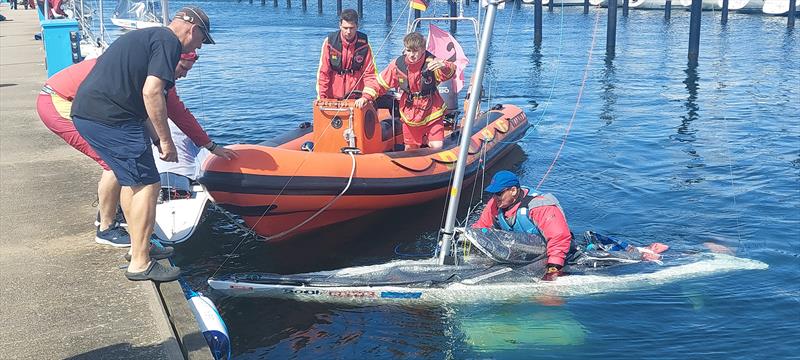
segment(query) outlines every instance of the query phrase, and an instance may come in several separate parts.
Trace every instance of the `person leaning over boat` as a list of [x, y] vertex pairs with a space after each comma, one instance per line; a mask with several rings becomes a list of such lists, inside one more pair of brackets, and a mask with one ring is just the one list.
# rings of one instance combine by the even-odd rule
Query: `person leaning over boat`
[[361, 108], [368, 102], [361, 95], [371, 95], [374, 99], [378, 87], [376, 79], [377, 73], [371, 48], [366, 34], [358, 30], [359, 15], [354, 9], [346, 9], [341, 12], [338, 31], [330, 33], [324, 40], [322, 45], [316, 86], [318, 99], [356, 99], [355, 106]]
[[379, 74], [378, 81], [380, 85], [376, 94], [365, 93], [364, 97], [369, 101], [373, 101], [389, 89], [394, 88], [401, 90], [400, 105], [400, 116], [403, 122], [403, 133], [406, 150], [415, 149], [425, 144], [432, 148], [442, 148], [444, 138], [444, 115], [447, 107], [437, 89], [438, 84], [451, 78], [455, 75], [456, 67], [454, 63], [436, 58], [430, 53], [426, 51], [426, 42], [423, 36], [417, 32], [413, 32], [406, 35], [403, 40], [404, 46], [404, 54], [392, 62]]
[[572, 237], [563, 212], [557, 199], [551, 194], [538, 194], [525, 187], [520, 186], [519, 178], [511, 172], [503, 170], [495, 174], [485, 191], [492, 194], [477, 222], [472, 225], [473, 228], [490, 228], [541, 235], [546, 241], [547, 268], [543, 280], [552, 281], [563, 274], [562, 270], [570, 245]]
[[156, 27], [132, 31], [117, 38], [99, 59], [78, 89], [71, 110], [73, 124], [81, 136], [110, 168], [121, 187], [120, 198], [126, 218], [131, 242], [131, 260], [124, 275], [130, 280], [174, 281], [181, 274], [178, 267], [166, 268], [150, 258], [150, 237], [153, 232], [156, 202], [160, 187], [158, 174], [150, 145], [152, 137], [157, 137], [161, 158], [167, 161], [177, 161], [177, 154], [167, 126], [166, 91], [173, 87], [180, 55], [193, 52], [204, 44], [214, 44], [209, 32], [211, 23], [203, 10], [190, 5], [176, 12], [174, 20], [166, 27]]
[[[195, 180], [195, 160], [199, 151], [199, 147], [203, 147], [213, 154], [229, 160], [238, 157], [238, 153], [232, 149], [228, 149], [218, 145], [210, 140], [193, 115], [180, 99], [173, 87], [167, 94], [168, 122], [169, 130], [178, 155], [177, 162], [170, 162], [162, 160], [154, 152], [154, 158], [161, 180], [162, 195], [170, 196], [169, 189], [179, 189], [189, 193], [191, 180]], [[200, 57], [195, 53], [183, 54], [176, 70], [176, 79], [184, 78], [192, 68], [195, 62]]]
[[[95, 64], [97, 59], [88, 59], [71, 66], [57, 73], [47, 80], [37, 100], [37, 112], [44, 125], [74, 148], [97, 162], [104, 169], [98, 187], [99, 222], [95, 239], [98, 243], [121, 247], [130, 246], [130, 239], [126, 231], [119, 226], [115, 214], [119, 202], [120, 186], [111, 170], [76, 130], [69, 116], [73, 99], [78, 88]], [[180, 136], [187, 137], [195, 144], [210, 149], [213, 154], [228, 159], [236, 156], [235, 151], [219, 146], [212, 142], [193, 115], [185, 106], [178, 96], [174, 86], [167, 93], [166, 101], [171, 133], [176, 134], [171, 128], [173, 123], [177, 126]], [[194, 53], [182, 54], [176, 70], [176, 78], [183, 78], [199, 57]], [[179, 159], [187, 157], [186, 145], [176, 144]]]

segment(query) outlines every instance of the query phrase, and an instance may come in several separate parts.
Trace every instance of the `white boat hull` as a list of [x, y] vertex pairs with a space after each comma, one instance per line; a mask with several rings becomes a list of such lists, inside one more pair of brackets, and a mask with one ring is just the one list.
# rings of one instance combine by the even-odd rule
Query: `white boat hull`
[[[553, 0], [553, 5], [556, 6], [583, 6], [584, 2], [583, 0]], [[542, 0], [542, 2], [543, 6], [547, 6], [550, 4], [550, 0]], [[531, 4], [533, 4], [533, 1], [530, 1]]]
[[[729, 0], [728, 8], [730, 11], [751, 12], [756, 12], [763, 7], [764, 0]], [[722, 10], [723, 4], [723, 0], [702, 0], [702, 10], [715, 10], [717, 11]], [[679, 0], [684, 7], [690, 8], [692, 0]]]
[[[574, 296], [613, 292], [626, 291], [684, 280], [743, 270], [765, 270], [769, 266], [763, 262], [721, 254], [703, 254], [702, 258], [697, 261], [687, 264], [662, 268], [654, 272], [612, 276], [602, 275], [571, 275], [559, 278], [553, 282], [540, 281], [536, 282], [488, 284], [477, 283], [472, 279], [439, 287], [416, 288], [399, 286], [335, 286], [329, 287], [274, 284], [261, 284], [252, 282], [210, 279], [208, 282], [211, 288], [231, 296], [283, 298], [302, 301], [369, 305], [379, 303], [413, 304], [440, 303], [460, 303], [518, 301], [541, 295]], [[370, 265], [352, 270], [370, 272]]]
[[157, 22], [152, 22], [133, 20], [125, 19], [121, 19], [112, 17], [111, 22], [115, 25], [127, 30], [133, 30], [146, 28], [153, 27], [158, 27], [163, 25]]
[[180, 243], [189, 239], [196, 229], [203, 215], [209, 200], [209, 195], [201, 185], [192, 185], [192, 198], [186, 199], [175, 199], [163, 202], [156, 206], [156, 220], [154, 228], [155, 234], [163, 243], [170, 244]]
[[[630, 0], [629, 6], [632, 8], [641, 9], [666, 9], [666, 0]], [[670, 3], [672, 8], [679, 8], [683, 7], [682, 3], [678, 0], [674, 0]]]
[[[789, 9], [789, 0], [765, 0], [762, 9], [763, 13], [770, 15], [788, 15]], [[795, 0], [796, 8], [796, 12], [800, 12], [800, 0]]]

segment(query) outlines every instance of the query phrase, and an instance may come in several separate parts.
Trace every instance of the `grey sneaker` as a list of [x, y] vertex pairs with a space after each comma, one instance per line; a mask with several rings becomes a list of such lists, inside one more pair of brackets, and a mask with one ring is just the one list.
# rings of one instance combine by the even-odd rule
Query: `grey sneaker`
[[[174, 251], [173, 247], [165, 246], [167, 247], [158, 246], [151, 244], [150, 246], [149, 255], [152, 260], [158, 260], [165, 259], [173, 255]], [[131, 254], [127, 252], [124, 256], [129, 263], [131, 260]]]
[[[126, 227], [128, 226], [124, 215], [121, 209], [121, 208], [118, 207], [115, 216], [114, 221], [122, 227]], [[95, 227], [100, 226], [100, 217], [99, 210], [96, 214], [96, 219], [94, 223]]]
[[145, 271], [133, 273], [128, 271], [125, 272], [125, 276], [132, 281], [145, 281], [150, 280], [156, 282], [167, 282], [177, 280], [180, 275], [180, 268], [176, 267], [172, 267], [166, 268], [156, 261], [152, 260]]
[[95, 239], [97, 243], [106, 245], [110, 245], [116, 247], [131, 247], [130, 237], [126, 230], [125, 230], [117, 224], [114, 224], [104, 231], [100, 231], [99, 227], [97, 228], [96, 235]]

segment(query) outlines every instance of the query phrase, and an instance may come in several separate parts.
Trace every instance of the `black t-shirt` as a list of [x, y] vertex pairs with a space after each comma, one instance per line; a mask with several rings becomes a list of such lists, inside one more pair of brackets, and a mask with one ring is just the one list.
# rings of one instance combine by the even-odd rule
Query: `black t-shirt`
[[118, 38], [98, 59], [95, 66], [79, 87], [71, 108], [71, 116], [108, 124], [132, 120], [144, 120], [148, 117], [144, 104], [142, 92], [146, 78], [150, 75], [158, 77], [167, 83], [165, 90], [174, 86], [175, 71], [183, 47], [176, 36], [170, 29], [163, 27], [156, 27], [132, 31]]

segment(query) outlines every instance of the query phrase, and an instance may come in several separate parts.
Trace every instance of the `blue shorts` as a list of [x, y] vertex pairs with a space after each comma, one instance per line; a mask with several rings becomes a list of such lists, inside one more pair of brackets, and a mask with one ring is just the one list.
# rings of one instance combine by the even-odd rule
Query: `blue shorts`
[[73, 117], [73, 122], [79, 133], [89, 144], [114, 173], [120, 185], [125, 186], [137, 186], [158, 183], [160, 179], [151, 148], [151, 139], [142, 121], [136, 120], [123, 122], [111, 125], [84, 119], [77, 117]]

